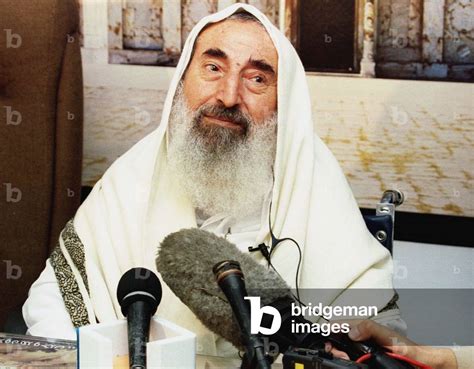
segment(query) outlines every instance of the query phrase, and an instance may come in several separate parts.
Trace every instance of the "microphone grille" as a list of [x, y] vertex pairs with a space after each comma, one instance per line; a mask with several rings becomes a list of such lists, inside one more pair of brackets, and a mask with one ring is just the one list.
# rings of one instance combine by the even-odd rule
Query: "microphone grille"
[[145, 268], [132, 268], [123, 274], [118, 284], [117, 291], [117, 299], [121, 307], [122, 312], [124, 316], [127, 316], [128, 308], [133, 302], [142, 301], [146, 302], [151, 306], [152, 314], [154, 314], [161, 300], [162, 294], [162, 289], [160, 281], [154, 272]]

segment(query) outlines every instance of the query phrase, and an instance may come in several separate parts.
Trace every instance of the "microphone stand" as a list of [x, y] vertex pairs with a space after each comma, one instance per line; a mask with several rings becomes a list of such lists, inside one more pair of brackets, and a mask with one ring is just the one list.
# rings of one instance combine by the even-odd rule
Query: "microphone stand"
[[245, 352], [242, 360], [241, 369], [271, 369], [271, 364], [272, 360], [269, 356], [265, 354], [264, 345], [260, 337], [255, 336], [251, 335], [248, 340], [246, 347], [246, 352]]

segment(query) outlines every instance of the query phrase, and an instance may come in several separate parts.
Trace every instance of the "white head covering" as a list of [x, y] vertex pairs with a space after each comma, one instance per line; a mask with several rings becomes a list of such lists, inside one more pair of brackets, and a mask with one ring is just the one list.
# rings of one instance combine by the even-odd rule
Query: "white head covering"
[[[84, 246], [89, 295], [79, 282], [91, 322], [103, 322], [121, 317], [120, 308], [115, 298], [116, 288], [121, 275], [131, 267], [142, 266], [157, 271], [154, 262], [157, 246], [166, 235], [183, 228], [196, 227], [195, 211], [189, 200], [171, 180], [166, 164], [166, 132], [173, 98], [178, 84], [189, 62], [194, 44], [199, 33], [207, 24], [220, 21], [241, 9], [253, 14], [264, 26], [271, 38], [278, 53], [278, 136], [274, 170], [275, 180], [272, 194], [271, 225], [276, 238], [291, 237], [298, 241], [303, 255], [299, 284], [301, 288], [384, 288], [392, 291], [392, 268], [389, 253], [369, 233], [347, 182], [336, 160], [322, 141], [314, 135], [310, 98], [304, 69], [294, 48], [281, 32], [255, 7], [239, 3], [204, 18], [193, 28], [185, 44], [165, 101], [160, 126], [115, 162], [103, 176], [76, 214], [74, 226]], [[215, 353], [214, 338], [197, 320], [194, 316], [166, 287], [157, 313], [197, 333], [201, 340], [199, 346], [209, 353]], [[272, 258], [273, 264], [287, 282], [294, 287], [295, 272], [299, 253], [292, 243], [279, 245]], [[256, 244], [269, 240], [268, 224], [262, 224]], [[379, 307], [383, 307], [393, 297], [391, 293], [379, 295]], [[338, 296], [329, 293], [322, 302], [328, 304], [333, 303]], [[79, 281], [81, 275], [73, 268]], [[261, 256], [254, 256], [261, 261]]]

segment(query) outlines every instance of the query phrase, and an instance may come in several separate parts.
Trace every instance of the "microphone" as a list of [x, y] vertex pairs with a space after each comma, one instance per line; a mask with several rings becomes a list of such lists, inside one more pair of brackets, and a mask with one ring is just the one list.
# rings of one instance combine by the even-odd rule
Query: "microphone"
[[214, 265], [213, 270], [217, 283], [226, 296], [231, 307], [240, 329], [242, 342], [247, 350], [243, 359], [242, 369], [252, 368], [261, 369], [271, 369], [270, 364], [266, 357], [263, 342], [257, 335], [251, 334], [250, 324], [250, 309], [248, 303], [245, 299], [247, 295], [243, 273], [238, 262], [230, 260], [225, 260]]
[[150, 325], [150, 320], [156, 311], [161, 300], [162, 294], [161, 284], [157, 276], [151, 271], [145, 268], [132, 268], [123, 275], [120, 280], [117, 289], [117, 299], [120, 305], [123, 315], [127, 317], [129, 353], [129, 359], [130, 369], [146, 369], [146, 345], [148, 341]]
[[238, 348], [242, 350], [244, 346], [240, 337], [240, 331], [238, 325], [233, 316], [232, 309], [222, 292], [217, 286], [213, 272], [213, 266], [224, 260], [238, 260], [244, 275], [253, 277], [246, 280], [247, 291], [264, 291], [261, 295], [262, 304], [267, 305], [281, 298], [290, 298], [291, 294], [287, 285], [273, 270], [265, 268], [257, 263], [248, 255], [242, 253], [230, 242], [211, 233], [197, 229], [185, 229], [168, 235], [162, 242], [156, 262], [157, 267], [164, 281], [176, 295], [197, 317], [207, 328], [218, 334]]
[[[332, 334], [326, 337], [316, 333], [292, 333], [291, 328], [292, 321], [296, 324], [301, 322], [310, 323], [303, 316], [291, 316], [291, 304], [296, 303], [289, 287], [274, 270], [259, 264], [248, 255], [239, 251], [236, 246], [226, 240], [211, 233], [197, 229], [184, 229], [169, 235], [162, 241], [156, 262], [157, 267], [164, 281], [176, 295], [197, 317], [207, 328], [223, 337], [240, 349], [244, 347], [238, 326], [233, 318], [232, 308], [217, 289], [212, 272], [213, 266], [225, 260], [233, 260], [239, 263], [243, 274], [247, 276], [246, 283], [250, 296], [260, 296], [262, 306], [271, 306], [277, 309], [281, 316], [281, 328], [268, 338], [278, 345], [279, 353], [285, 353], [291, 346], [318, 350], [323, 349], [325, 342], [329, 341], [338, 349], [346, 352], [353, 361], [369, 351], [373, 357], [382, 357], [378, 364], [374, 362], [374, 368], [408, 368], [402, 363], [385, 355], [385, 351], [371, 342], [355, 343], [344, 334]], [[268, 325], [264, 313], [263, 320], [264, 326]], [[381, 360], [386, 364], [379, 366]]]

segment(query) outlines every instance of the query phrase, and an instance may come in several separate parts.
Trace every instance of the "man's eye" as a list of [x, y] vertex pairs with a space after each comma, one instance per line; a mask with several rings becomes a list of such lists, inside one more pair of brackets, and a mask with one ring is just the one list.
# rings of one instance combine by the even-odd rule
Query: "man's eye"
[[207, 64], [206, 67], [206, 69], [212, 72], [216, 72], [220, 69], [214, 64]]
[[265, 81], [264, 77], [260, 76], [254, 76], [256, 77], [252, 77], [252, 81], [253, 79], [256, 83], [261, 84], [265, 82]]

